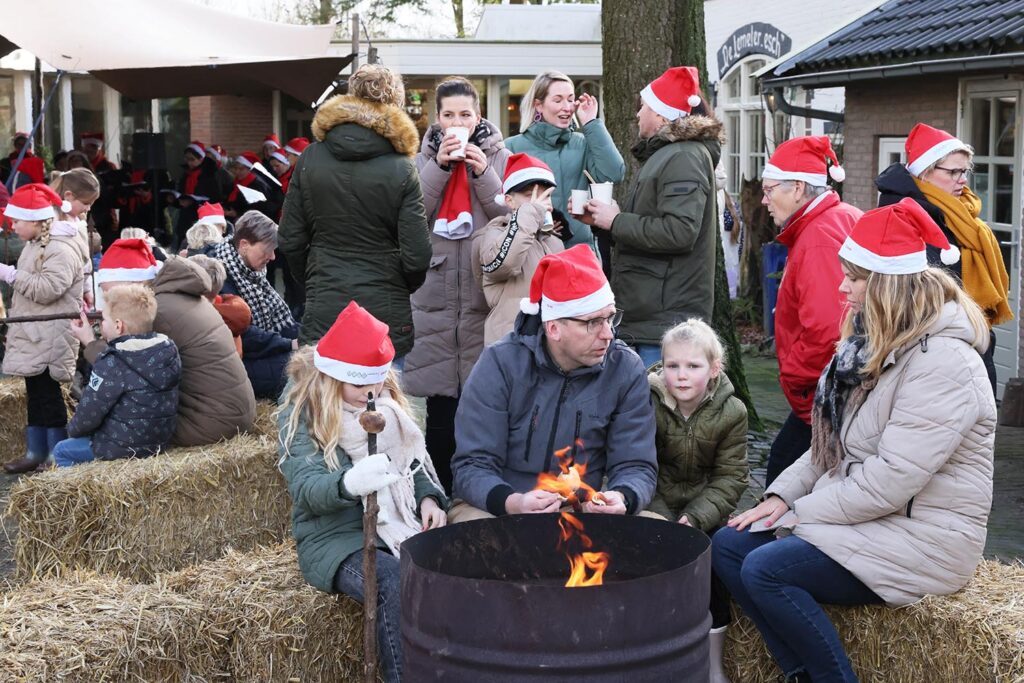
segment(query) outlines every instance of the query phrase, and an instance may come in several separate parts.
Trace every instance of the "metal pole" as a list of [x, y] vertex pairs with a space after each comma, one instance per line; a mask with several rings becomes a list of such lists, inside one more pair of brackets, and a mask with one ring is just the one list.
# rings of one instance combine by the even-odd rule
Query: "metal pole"
[[351, 43], [351, 51], [353, 58], [351, 65], [351, 73], [354, 74], [360, 66], [359, 59], [359, 51], [360, 43], [359, 39], [360, 23], [358, 13], [353, 13], [351, 20], [351, 30], [352, 34]]

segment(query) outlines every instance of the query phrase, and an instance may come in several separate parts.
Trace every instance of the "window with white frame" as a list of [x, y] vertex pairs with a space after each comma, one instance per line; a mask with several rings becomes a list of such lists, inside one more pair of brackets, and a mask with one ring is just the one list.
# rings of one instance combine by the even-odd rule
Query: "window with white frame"
[[[759, 178], [768, 156], [765, 132], [774, 135], [776, 131], [785, 129], [782, 115], [778, 113], [779, 121], [771, 121], [762, 100], [759, 82], [753, 75], [766, 64], [763, 58], [752, 57], [734, 67], [719, 86], [718, 106], [724, 124], [727, 139], [723, 155], [723, 162], [727, 176], [727, 187], [731, 194], [738, 194], [742, 180]], [[770, 131], [766, 131], [766, 124], [770, 127]]]

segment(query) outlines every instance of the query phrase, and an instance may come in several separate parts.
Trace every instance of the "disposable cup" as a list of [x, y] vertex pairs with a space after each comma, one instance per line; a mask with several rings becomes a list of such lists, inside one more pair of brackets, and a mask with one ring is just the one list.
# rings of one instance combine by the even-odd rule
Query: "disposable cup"
[[468, 128], [452, 126], [447, 131], [448, 134], [453, 135], [460, 141], [460, 147], [453, 151], [450, 156], [453, 158], [465, 158], [465, 152], [470, 132]]
[[573, 215], [582, 215], [584, 212], [584, 207], [589, 199], [589, 191], [584, 189], [583, 190], [573, 189], [571, 192], [570, 205], [571, 203], [570, 210]]
[[611, 204], [613, 201], [613, 190], [614, 184], [610, 182], [605, 182], [603, 183], [592, 183], [590, 186], [590, 190], [592, 198], [606, 204]]

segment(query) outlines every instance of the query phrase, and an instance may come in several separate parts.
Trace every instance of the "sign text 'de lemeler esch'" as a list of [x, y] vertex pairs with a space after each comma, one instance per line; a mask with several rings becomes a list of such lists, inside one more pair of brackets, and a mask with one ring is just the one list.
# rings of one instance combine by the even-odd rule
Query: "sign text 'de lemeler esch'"
[[723, 43], [717, 51], [718, 75], [720, 80], [739, 61], [745, 57], [754, 54], [765, 55], [775, 59], [790, 51], [792, 46], [792, 39], [786, 34], [771, 24], [756, 22], [741, 27], [732, 33]]

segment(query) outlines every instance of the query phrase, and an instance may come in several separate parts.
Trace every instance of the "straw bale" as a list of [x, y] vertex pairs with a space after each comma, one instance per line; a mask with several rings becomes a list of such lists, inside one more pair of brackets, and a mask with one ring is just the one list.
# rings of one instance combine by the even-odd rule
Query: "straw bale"
[[193, 598], [155, 585], [132, 584], [121, 579], [89, 573], [73, 573], [63, 578], [34, 582], [0, 596], [0, 679], [7, 681], [192, 681], [223, 680], [223, 644], [228, 637], [203, 621], [203, 606]]
[[[24, 433], [27, 417], [24, 379], [20, 377], [2, 377], [0, 381], [0, 463], [20, 457], [25, 454], [25, 442]], [[70, 393], [70, 385], [64, 383], [62, 387], [66, 406], [70, 414], [74, 407], [74, 402]]]
[[16, 575], [20, 580], [63, 573], [69, 569], [89, 569], [141, 581], [150, 581], [158, 572], [178, 569], [200, 561], [219, 558], [229, 546], [243, 550], [285, 539], [290, 529], [290, 500], [283, 479], [276, 467], [276, 440], [266, 436], [244, 435], [210, 446], [173, 450], [150, 458], [88, 463], [49, 471], [21, 479], [11, 490], [7, 514], [17, 519], [19, 531], [15, 546]]
[[[963, 683], [972, 682], [1021, 683], [1024, 679], [1024, 565], [985, 561], [980, 564], [971, 582], [962, 590], [951, 596], [931, 596], [911, 606], [895, 609], [880, 606], [850, 607], [829, 606], [825, 609], [836, 626], [857, 675], [863, 683], [896, 683], [924, 681], [931, 683]], [[738, 617], [729, 629], [725, 655], [726, 672], [732, 680], [747, 683], [775, 682], [779, 673], [753, 623], [745, 617]]]
[[360, 680], [362, 667], [362, 607], [347, 596], [326, 594], [311, 587], [304, 580], [299, 570], [294, 542], [290, 541], [245, 553], [230, 551], [221, 559], [162, 576], [157, 580], [161, 585], [189, 596], [204, 605], [211, 627], [216, 631], [231, 634], [227, 644], [229, 669], [234, 679], [242, 681], [337, 681]]

